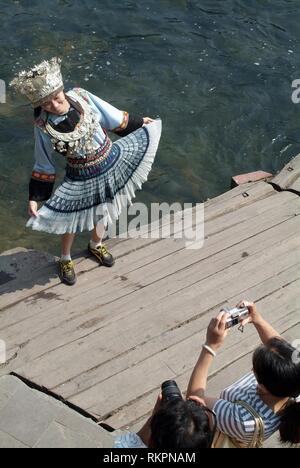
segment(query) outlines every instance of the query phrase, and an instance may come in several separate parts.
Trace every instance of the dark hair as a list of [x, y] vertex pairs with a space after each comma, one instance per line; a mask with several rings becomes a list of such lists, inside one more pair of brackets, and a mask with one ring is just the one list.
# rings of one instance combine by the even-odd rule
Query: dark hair
[[[267, 390], [274, 396], [280, 398], [297, 398], [300, 394], [300, 353], [286, 341], [280, 338], [273, 338], [264, 345], [262, 345], [255, 350], [253, 357], [253, 367], [258, 383], [264, 385]], [[300, 404], [295, 401], [287, 405], [285, 409], [280, 412], [281, 422], [279, 430], [282, 442], [294, 444], [300, 443]]]
[[204, 407], [199, 406], [196, 402], [192, 401], [176, 400], [178, 401], [171, 401], [163, 402], [159, 410], [153, 417], [151, 421], [151, 448], [175, 450], [182, 449], [191, 449], [210, 448], [212, 443], [212, 431], [210, 427], [208, 415]]
[[42, 110], [41, 106], [37, 106], [39, 107], [34, 108], [34, 119], [37, 119], [40, 115]]

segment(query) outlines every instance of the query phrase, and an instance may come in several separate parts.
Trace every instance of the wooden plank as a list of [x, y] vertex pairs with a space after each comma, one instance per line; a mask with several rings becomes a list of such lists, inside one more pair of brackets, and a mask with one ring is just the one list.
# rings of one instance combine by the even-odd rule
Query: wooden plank
[[[126, 352], [133, 347], [145, 342], [153, 336], [159, 335], [163, 329], [176, 327], [188, 320], [194, 319], [213, 307], [223, 302], [231, 295], [245, 289], [244, 284], [250, 285], [258, 284], [267, 277], [272, 277], [285, 269], [290, 264], [286, 253], [292, 246], [291, 242], [286, 244], [284, 249], [282, 245], [276, 249], [270, 249], [269, 256], [258, 255], [256, 259], [248, 260], [242, 273], [237, 265], [233, 266], [234, 273], [225, 271], [220, 274], [218, 280], [211, 281], [211, 278], [199, 285], [197, 295], [182, 294], [176, 298], [174, 297], [159, 302], [157, 309], [151, 311], [152, 305], [148, 308], [152, 315], [146, 312], [142, 316], [139, 310], [123, 318], [118, 324], [112, 323], [108, 326], [99, 328], [97, 332], [89, 335], [89, 339], [82, 339], [72, 345], [72, 350], [67, 351], [66, 346], [49, 353], [45, 349], [45, 342], [49, 342], [50, 337], [55, 338], [56, 330], [38, 337], [30, 342], [26, 348], [21, 352], [15, 365], [20, 365], [22, 354], [28, 358], [28, 352], [35, 353], [38, 347], [40, 353], [44, 351], [44, 355], [32, 362], [32, 356], [29, 363], [17, 371], [38, 380], [40, 384], [44, 384], [40, 380], [46, 379], [48, 386], [58, 386], [62, 378], [65, 382], [68, 372], [80, 373], [89, 366], [95, 366], [112, 359], [118, 354]], [[268, 266], [265, 271], [259, 270], [259, 266], [266, 261]], [[63, 343], [68, 333], [65, 329], [64, 335], [59, 338]], [[64, 362], [64, 373], [60, 372], [60, 362]], [[204, 294], [200, 311], [199, 309], [199, 298]], [[274, 263], [268, 262], [275, 254], [277, 257]], [[292, 242], [297, 245], [298, 238]], [[176, 315], [173, 310], [179, 310]], [[84, 360], [87, 359], [89, 364]]]
[[272, 211], [275, 211], [275, 207], [282, 206], [283, 210], [285, 205], [290, 205], [290, 203], [295, 202], [295, 211], [297, 214], [297, 195], [287, 192], [283, 192], [279, 193], [277, 191], [274, 195], [261, 200], [259, 200], [252, 204], [240, 207], [239, 209], [232, 212], [226, 213], [217, 218], [210, 219], [205, 210], [205, 235], [210, 236], [223, 230], [223, 231], [235, 225], [238, 225], [247, 221], [249, 223], [256, 220], [255, 219], [258, 215]]
[[254, 184], [250, 183], [246, 184], [242, 187], [236, 187], [217, 196], [211, 199], [208, 199], [205, 203], [206, 207], [218, 206], [224, 202], [231, 200], [233, 208], [235, 209], [239, 207], [240, 197], [245, 191], [249, 192], [250, 190], [252, 197], [248, 200], [246, 200], [249, 204], [250, 200], [259, 200], [261, 197], [264, 198], [268, 195], [273, 193], [265, 182], [260, 181]]
[[[195, 318], [194, 320], [187, 321], [173, 328], [165, 329], [163, 333], [152, 337], [140, 345], [131, 349], [126, 353], [105, 363], [87, 370], [83, 373], [78, 372], [77, 376], [54, 389], [59, 393], [62, 391], [69, 397], [86, 389], [106, 379], [110, 376], [120, 372], [126, 369], [126, 367], [130, 367], [157, 353], [164, 351], [168, 347], [175, 346], [191, 336], [198, 330], [206, 326], [208, 318], [206, 317], [212, 315], [214, 311], [207, 311], [207, 313]], [[246, 293], [257, 300], [263, 297], [269, 296], [288, 284], [291, 279], [290, 275], [297, 272], [290, 269], [284, 274], [280, 275], [280, 283], [275, 283], [274, 279], [265, 282], [259, 287], [253, 288]], [[231, 301], [231, 305], [237, 304], [237, 300]]]
[[[262, 183], [250, 184], [246, 184], [242, 187], [244, 188], [238, 187], [227, 192], [212, 200], [210, 200], [204, 203], [205, 215], [205, 222], [209, 221], [221, 216], [235, 212], [244, 207], [250, 206], [255, 203], [262, 200], [267, 199], [272, 195], [276, 195], [273, 188], [268, 184], [261, 182]], [[143, 226], [142, 232], [151, 232], [152, 237], [157, 233], [160, 222], [153, 222], [147, 226]], [[180, 211], [176, 212], [174, 217], [171, 217], [171, 225], [176, 222], [174, 220], [179, 219], [182, 214], [192, 213], [196, 212], [197, 207], [185, 208], [184, 211]], [[162, 224], [164, 226], [168, 224], [167, 217], [163, 217]]]
[[[53, 256], [53, 264], [41, 268], [38, 272], [32, 271], [29, 278], [23, 277], [0, 287], [1, 300], [0, 307], [4, 308], [12, 304], [45, 290], [49, 293], [49, 297], [54, 294], [53, 287], [60, 284], [57, 274], [56, 260]], [[264, 196], [269, 196], [275, 193], [273, 189], [266, 183], [252, 185], [248, 183], [246, 188], [251, 196], [244, 198], [242, 195], [246, 190], [241, 191], [237, 188], [219, 197], [217, 205], [214, 200], [209, 202], [205, 205], [205, 214], [206, 222], [210, 219], [220, 215], [223, 212], [232, 212], [239, 207], [248, 206]], [[111, 239], [107, 242], [109, 247], [113, 249], [114, 255], [118, 258], [141, 249], [158, 241], [151, 239], [132, 239]], [[95, 263], [88, 258], [80, 256], [75, 258], [76, 270], [79, 276], [84, 273], [97, 269]], [[149, 226], [149, 230], [155, 235], [156, 227], [156, 222]], [[225, 202], [225, 207], [221, 204]], [[166, 225], [163, 220], [162, 225]], [[36, 254], [33, 250], [32, 255]], [[218, 212], [216, 214], [216, 205]], [[21, 255], [20, 251], [17, 255]]]
[[279, 173], [275, 178], [271, 180], [271, 183], [283, 190], [289, 189], [300, 177], [300, 154], [299, 154], [289, 162]]
[[300, 195], [300, 177], [299, 177], [289, 186], [289, 190], [293, 190], [293, 192], [298, 193], [296, 194]]
[[[250, 184], [245, 184], [244, 188], [242, 189], [238, 187], [227, 192], [215, 198], [204, 203], [205, 213], [205, 220], [207, 221], [222, 215], [232, 213], [240, 208], [249, 206], [254, 203], [276, 194], [273, 188], [268, 184], [261, 182], [262, 183]], [[119, 257], [133, 252], [132, 248], [131, 237], [127, 239], [123, 239], [121, 244], [117, 242], [117, 248], [121, 246], [122, 251], [115, 254]], [[152, 236], [157, 235], [158, 227], [157, 229], [158, 222], [153, 222], [147, 226], [144, 226], [146, 232], [150, 232]], [[161, 221], [161, 226], [164, 226], [169, 223], [168, 217], [163, 217]], [[146, 246], [152, 243], [151, 241], [145, 239], [145, 246]], [[140, 242], [138, 249], [143, 248], [142, 240], [138, 239]], [[185, 212], [191, 211], [195, 213], [195, 207], [191, 210], [186, 208]], [[171, 226], [173, 225], [174, 221], [173, 217], [171, 217]], [[128, 251], [122, 250], [127, 247], [128, 247]], [[177, 215], [183, 212], [177, 212], [176, 215]], [[129, 247], [128, 243], [131, 243], [130, 247]], [[177, 232], [176, 227], [174, 232]]]
[[[246, 184], [242, 187], [244, 188], [238, 187], [204, 203], [205, 216], [206, 222], [220, 216], [235, 212], [244, 207], [250, 206], [257, 202], [267, 199], [272, 196], [276, 196], [276, 191], [274, 191], [273, 187], [265, 183], [261, 182], [256, 184]], [[197, 207], [187, 208], [183, 211], [181, 210], [177, 212], [174, 217], [171, 217], [171, 224], [184, 213], [195, 213]], [[147, 226], [143, 226], [145, 232], [150, 232], [155, 235], [159, 222], [153, 222]], [[168, 217], [163, 217], [162, 222], [162, 226], [168, 224]]]
[[[67, 302], [70, 298], [74, 297], [77, 287], [73, 288], [67, 288], [56, 278], [52, 285], [47, 288], [40, 286], [35, 287], [25, 295], [23, 291], [14, 291], [13, 287], [6, 297], [2, 298], [2, 310], [0, 310], [0, 327], [6, 326], [19, 320], [23, 320], [26, 315], [27, 318], [41, 311], [45, 305], [50, 303], [55, 305], [63, 300]], [[155, 243], [148, 246], [146, 251], [142, 250], [133, 252], [130, 256], [131, 261], [129, 263], [127, 258], [121, 257], [117, 263], [117, 268], [107, 269], [103, 267], [100, 268], [94, 261], [88, 260], [89, 265], [93, 265], [93, 268], [87, 268], [86, 260], [75, 261], [75, 266], [78, 278], [78, 284], [86, 288], [88, 282], [90, 284], [90, 278], [97, 278], [99, 286], [114, 278], [123, 274], [131, 268], [135, 269], [135, 265], [139, 266], [152, 259], [160, 258], [163, 254], [160, 248], [155, 247]], [[165, 242], [164, 247], [166, 256], [171, 252], [173, 252], [176, 247], [173, 240], [169, 240], [169, 242]], [[29, 302], [32, 307], [25, 309]], [[14, 297], [18, 298], [14, 302]], [[36, 303], [40, 303], [36, 308]], [[12, 315], [11, 308], [14, 312]], [[85, 268], [82, 264], [85, 263]], [[21, 313], [18, 314], [19, 309]]]
[[[214, 218], [218, 216], [238, 210], [244, 206], [248, 206], [263, 199], [276, 194], [276, 193], [271, 185], [264, 183], [259, 183], [255, 184], [245, 184], [243, 189], [237, 188], [229, 191], [212, 200], [208, 201], [203, 204], [206, 212], [206, 220]], [[163, 226], [168, 225], [171, 219], [171, 225], [184, 213], [195, 212], [196, 207], [186, 209], [177, 211], [173, 217], [173, 213], [171, 217], [165, 216], [159, 221], [154, 221], [149, 224], [142, 227], [142, 232], [151, 232], [153, 237], [157, 230], [157, 226], [161, 225]], [[129, 232], [129, 238], [130, 236], [130, 230]]]
[[[297, 221], [298, 223], [299, 218], [296, 217], [291, 220], [291, 222], [295, 224], [294, 225], [295, 227], [293, 228], [292, 225], [287, 226], [287, 231], [291, 230], [292, 233], [293, 231], [293, 229], [296, 231], [294, 232], [298, 232]], [[44, 315], [41, 311], [41, 320], [44, 321], [47, 316], [44, 312]], [[274, 236], [279, 233], [280, 236], [280, 231], [274, 231]], [[243, 250], [243, 246], [241, 247], [242, 249], [240, 254], [241, 256], [243, 252], [246, 252]], [[50, 319], [54, 320], [56, 318], [51, 316], [50, 315]], [[260, 242], [262, 238], [258, 238], [257, 241]], [[234, 258], [234, 262], [236, 262], [236, 258]], [[288, 231], [287, 233], [287, 237], [289, 235]], [[247, 247], [247, 245], [245, 245], [245, 250]], [[61, 304], [63, 305], [64, 308], [65, 306], [65, 304]], [[227, 253], [230, 255], [230, 252]], [[22, 312], [22, 309], [21, 310]]]
[[[87, 340], [88, 347], [91, 351], [102, 339], [97, 338], [93, 341], [92, 332], [89, 327], [93, 325], [87, 321], [85, 326], [83, 326], [85, 317], [76, 323], [69, 322], [64, 325], [60, 322], [53, 328], [44, 323], [46, 320], [46, 315], [41, 318], [41, 324], [43, 327], [38, 331], [33, 322], [29, 322], [27, 326], [23, 324], [18, 328], [9, 329], [4, 331], [6, 340], [12, 347], [16, 336], [19, 340], [23, 333], [24, 335], [24, 340], [31, 340], [30, 346], [23, 347], [18, 359], [19, 361], [23, 357], [27, 360], [33, 359], [39, 353], [43, 355], [47, 364], [47, 353], [51, 347], [57, 347], [61, 348], [61, 343], [64, 343], [65, 347], [68, 343], [75, 348], [68, 352], [70, 356], [76, 355], [76, 349], [78, 349], [78, 342], [76, 345], [76, 340]], [[281, 287], [284, 283], [282, 281], [290, 282], [298, 272], [298, 267], [294, 270], [288, 270], [287, 275], [288, 273], [287, 279], [283, 279], [280, 274], [276, 279], [276, 281], [272, 278], [274, 285], [272, 288]], [[81, 371], [86, 372], [85, 366], [89, 368], [98, 365], [98, 361], [86, 363], [82, 364], [82, 360], [79, 355], [78, 358], [73, 363], [75, 367], [75, 374]], [[176, 307], [182, 308], [180, 301], [178, 305], [174, 303], [174, 313], [173, 313], [175, 320], [178, 313]], [[121, 366], [124, 361], [126, 364], [126, 356], [121, 356], [117, 353], [118, 358]], [[108, 357], [109, 362], [108, 367], [113, 373], [114, 367]], [[114, 324], [112, 327], [111, 339], [113, 339], [115, 326]], [[259, 241], [254, 244], [263, 248], [265, 247]], [[72, 370], [72, 360], [67, 365], [70, 371]], [[83, 375], [84, 383], [89, 382], [88, 377]], [[77, 378], [75, 383], [70, 383], [70, 386], [79, 385]], [[100, 350], [102, 359], [106, 356], [106, 353]], [[59, 377], [59, 373], [55, 368], [54, 372]], [[64, 351], [67, 355], [67, 346]], [[28, 328], [32, 334], [27, 333]], [[276, 233], [274, 233], [274, 238], [277, 238]], [[283, 239], [286, 235], [282, 232]], [[269, 243], [268, 239], [266, 239], [267, 246]], [[13, 363], [14, 368], [18, 363]], [[79, 362], [82, 367], [78, 368]], [[146, 308], [144, 314], [148, 313]], [[234, 256], [231, 261], [235, 261]], [[64, 370], [62, 375], [65, 376]], [[266, 293], [262, 290], [262, 294]], [[119, 327], [117, 323], [115, 327]], [[105, 332], [103, 336], [105, 340]], [[15, 347], [13, 347], [14, 353], [15, 351]], [[74, 389], [70, 391], [74, 393]], [[151, 311], [151, 306], [148, 310]], [[4, 334], [1, 331], [1, 336]], [[111, 336], [109, 333], [107, 337]], [[55, 364], [57, 360], [55, 357]], [[93, 373], [92, 371], [91, 376], [92, 378]], [[225, 296], [224, 301], [227, 299]]]
[[[300, 219], [299, 217], [292, 217], [290, 221], [277, 226], [266, 233], [262, 233], [255, 238], [251, 237], [241, 245], [238, 245], [230, 249], [214, 254], [214, 263], [210, 256], [201, 262], [201, 276], [197, 270], [198, 280], [204, 278], [208, 277], [214, 273], [221, 272], [232, 265], [242, 261], [253, 254], [261, 252], [275, 244], [282, 241], [286, 242], [289, 237], [293, 236], [293, 232], [298, 232]], [[95, 312], [93, 316], [82, 316], [80, 312], [77, 317], [71, 309], [67, 317], [66, 310], [69, 305], [62, 302], [61, 306], [63, 314], [59, 319], [56, 315], [49, 314], [46, 310], [43, 311], [41, 306], [40, 313], [35, 317], [30, 317], [26, 320], [18, 321], [14, 324], [10, 322], [11, 318], [8, 311], [4, 315], [1, 320], [1, 331], [6, 331], [8, 341], [15, 335], [19, 340], [22, 335], [22, 331], [25, 331], [25, 336], [28, 337], [28, 328], [31, 332], [30, 337], [37, 333], [43, 334], [43, 332], [55, 325], [59, 330], [65, 321], [70, 321], [70, 317], [76, 324], [75, 331], [82, 325], [99, 317], [99, 312]], [[24, 313], [24, 304], [19, 305], [20, 319]], [[99, 320], [103, 326], [103, 318], [100, 314], [101, 320]], [[198, 270], [196, 263], [194, 267]], [[79, 317], [79, 322], [75, 322]], [[74, 337], [71, 335], [71, 341]], [[64, 321], [59, 321], [60, 318]], [[39, 327], [35, 328], [36, 324]], [[25, 324], [29, 321], [28, 325]]]
[[[14, 281], [17, 280], [19, 282], [25, 278], [31, 277], [34, 275], [37, 279], [41, 270], [53, 264], [54, 257], [46, 252], [39, 252], [31, 249], [19, 248], [14, 248], [0, 254], [0, 294]], [[35, 268], [32, 267], [34, 264]]]
[[[29, 275], [11, 281], [1, 286], [0, 291], [1, 296], [0, 303], [0, 320], [2, 311], [11, 306], [12, 307], [20, 301], [24, 301], [34, 295], [41, 296], [44, 294], [45, 298], [55, 297], [55, 286], [60, 285], [61, 283], [58, 277], [56, 264], [57, 258], [53, 257], [53, 261], [37, 270], [33, 268]], [[73, 259], [76, 266], [76, 270], [79, 275], [87, 270], [83, 258]], [[31, 266], [35, 265], [34, 258]], [[28, 255], [30, 256], [30, 251], [28, 251]], [[37, 253], [34, 250], [33, 253]], [[92, 265], [94, 268], [94, 263]]]
[[[103, 306], [109, 306], [110, 318], [115, 310], [120, 311], [120, 306], [132, 305], [132, 300], [136, 301], [139, 297], [143, 300], [138, 302], [142, 306], [146, 299], [145, 294], [152, 294], [151, 301], [152, 303], [152, 297], [163, 297], [176, 291], [176, 289], [185, 287], [191, 281], [193, 282], [194, 274], [199, 275], [197, 262], [190, 267], [186, 267], [182, 268], [181, 263], [177, 261], [170, 265], [170, 270], [167, 275], [165, 271], [161, 271], [159, 263], [152, 266], [155, 271], [152, 277], [151, 283], [148, 282], [146, 291], [141, 277], [139, 283], [128, 282], [128, 287], [122, 287], [118, 278], [109, 283], [110, 289], [109, 300], [103, 301], [99, 296], [97, 284], [89, 290], [89, 307], [84, 309], [87, 313], [96, 307]], [[233, 242], [239, 243], [271, 227], [270, 223], [274, 225], [285, 222], [289, 217], [287, 211], [282, 215], [281, 220], [275, 220], [276, 216], [280, 216], [280, 209], [273, 217], [271, 214], [257, 218], [257, 225], [251, 225], [244, 223], [237, 227], [220, 234], [206, 241], [206, 249], [197, 250], [197, 257], [198, 261], [207, 258], [212, 257], [216, 252], [230, 248]], [[82, 300], [86, 302], [86, 298], [83, 293], [77, 300], [84, 307]], [[295, 216], [294, 208], [291, 203], [290, 209], [290, 218]], [[184, 283], [178, 286], [178, 282]], [[143, 270], [140, 274], [143, 275]], [[196, 253], [194, 255], [196, 259]]]
[[[223, 304], [238, 299], [247, 292], [268, 308], [268, 314], [282, 330], [297, 330], [299, 313], [298, 302], [300, 287], [299, 277], [300, 250], [298, 234], [299, 230], [299, 198], [291, 193], [276, 193], [270, 185], [263, 182], [236, 190], [206, 204], [206, 240], [203, 250], [187, 251], [181, 241], [166, 239], [144, 239], [112, 240], [115, 254], [119, 255], [118, 271], [99, 269], [90, 259], [78, 258], [79, 286], [72, 291], [57, 283], [46, 283], [30, 288], [23, 284], [24, 291], [17, 290], [14, 298], [7, 291], [2, 296], [6, 309], [0, 316], [1, 337], [6, 334], [11, 360], [0, 372], [13, 370], [71, 399], [101, 418], [109, 420], [117, 418], [124, 423], [131, 408], [131, 424], [141, 420], [150, 408], [149, 404], [161, 381], [175, 376], [183, 386], [192, 364], [187, 364], [190, 354], [197, 352], [199, 336], [204, 334], [208, 319]], [[221, 372], [225, 369], [224, 363], [230, 367], [233, 354], [237, 360], [254, 347], [254, 337], [252, 332], [242, 340], [233, 334], [216, 362]], [[180, 228], [179, 212], [171, 222], [178, 232]], [[147, 227], [154, 235], [158, 229], [155, 223]], [[124, 387], [127, 392], [118, 391]]]
[[205, 203], [205, 211], [207, 214], [207, 219], [213, 219], [219, 216], [221, 216], [229, 212], [235, 211], [240, 208], [251, 204], [274, 195], [274, 190], [267, 182], [258, 182], [253, 184], [247, 184], [235, 188]]
[[240, 185], [243, 185], [247, 183], [252, 182], [251, 183], [263, 180], [265, 181], [270, 178], [273, 177], [273, 174], [263, 171], [253, 171], [255, 172], [250, 172], [236, 175], [232, 177], [231, 182], [233, 187]]
[[[24, 307], [22, 303], [14, 307], [13, 321], [18, 314], [18, 309], [23, 319], [26, 312], [32, 315], [36, 312], [40, 314], [42, 310], [57, 310], [65, 308], [64, 301], [71, 302], [75, 300], [76, 296], [81, 296], [84, 290], [89, 298], [95, 294], [98, 301], [99, 286], [105, 287], [109, 286], [111, 293], [115, 283], [119, 297], [124, 295], [124, 284], [122, 266], [120, 266], [120, 275], [115, 275], [112, 270], [108, 271], [97, 268], [91, 272], [90, 271], [88, 276], [83, 276], [74, 290], [68, 290], [65, 286], [60, 284], [53, 290], [49, 291], [50, 294], [37, 294], [32, 297], [26, 298], [31, 308], [24, 311]], [[205, 246], [197, 255], [197, 261], [206, 256], [207, 257], [213, 253], [229, 247], [234, 241], [239, 242], [245, 237], [250, 237], [259, 231], [263, 231], [267, 226], [278, 223], [277, 215], [281, 221], [287, 219], [287, 211], [294, 217], [295, 211], [298, 207], [298, 196], [286, 193], [278, 195], [277, 207], [275, 215], [270, 211], [266, 216], [262, 214], [260, 218], [253, 212], [257, 226], [254, 226], [254, 232], [252, 224], [250, 230], [249, 222], [241, 216], [244, 222], [240, 222], [239, 215], [236, 219], [238, 223], [238, 228], [232, 226], [233, 220], [228, 220], [232, 227], [228, 229], [225, 236], [220, 227], [217, 227], [217, 235], [212, 239], [207, 239]], [[182, 251], [184, 258], [186, 255], [195, 256], [194, 250], [186, 251]], [[139, 283], [130, 286], [134, 289], [139, 289]], [[153, 270], [156, 265], [159, 271], [160, 265], [153, 262]], [[164, 243], [172, 241], [166, 239]], [[280, 202], [284, 201], [282, 208]], [[123, 263], [128, 263], [126, 258]], [[146, 267], [151, 261], [150, 257], [150, 262], [146, 263]], [[87, 304], [86, 298], [84, 298], [85, 303]], [[267, 207], [263, 203], [264, 209]], [[139, 254], [134, 258], [139, 258]], [[102, 270], [103, 274], [99, 277]], [[3, 312], [1, 315], [3, 319]]]

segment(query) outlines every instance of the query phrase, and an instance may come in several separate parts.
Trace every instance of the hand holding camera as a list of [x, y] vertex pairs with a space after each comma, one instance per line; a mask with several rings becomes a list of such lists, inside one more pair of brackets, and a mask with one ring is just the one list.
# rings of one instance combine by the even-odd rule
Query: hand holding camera
[[244, 325], [249, 317], [249, 311], [248, 307], [243, 306], [238, 306], [232, 309], [228, 308], [223, 308], [223, 311], [229, 314], [229, 315], [226, 321], [226, 329], [232, 328], [233, 327], [239, 324], [241, 326], [238, 328], [244, 327]]
[[206, 341], [206, 345], [212, 349], [215, 352], [221, 347], [228, 333], [228, 329], [226, 328], [226, 324], [228, 317], [229, 319], [229, 315], [226, 311], [221, 311], [216, 318], [213, 318], [210, 323], [207, 330]]
[[224, 307], [222, 310], [230, 315], [229, 316], [226, 321], [226, 329], [231, 328], [239, 324], [239, 330], [243, 332], [245, 325], [249, 323], [257, 323], [261, 320], [261, 316], [258, 312], [255, 304], [251, 302], [245, 301], [240, 301], [235, 308], [232, 309]]
[[223, 308], [216, 318], [212, 319], [207, 330], [206, 345], [212, 349], [215, 352], [221, 347], [227, 335], [229, 329], [239, 324], [239, 330], [243, 332], [244, 326], [248, 323], [252, 323], [257, 324], [262, 319], [256, 308], [255, 304], [247, 301], [241, 301], [234, 309], [227, 308]]
[[255, 304], [255, 303], [242, 300], [237, 306], [238, 307], [242, 308], [246, 307], [247, 308], [249, 313], [247, 319], [243, 320], [242, 324], [245, 325], [248, 323], [252, 323], [255, 325], [261, 322], [262, 318], [261, 314], [259, 313]]

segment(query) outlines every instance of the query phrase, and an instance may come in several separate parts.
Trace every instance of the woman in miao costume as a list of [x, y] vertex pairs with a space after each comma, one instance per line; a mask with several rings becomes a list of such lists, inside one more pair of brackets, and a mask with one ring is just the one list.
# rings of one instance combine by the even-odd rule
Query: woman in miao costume
[[[91, 239], [87, 248], [101, 265], [111, 267], [114, 263], [114, 258], [102, 241], [107, 227], [118, 219], [123, 208], [130, 204], [136, 192], [147, 179], [155, 157], [161, 134], [161, 121], [129, 114], [116, 108], [82, 88], [73, 88], [65, 93], [60, 65], [61, 59], [54, 57], [35, 66], [30, 71], [22, 71], [10, 84], [30, 101], [34, 109], [35, 162], [29, 185], [29, 220], [26, 226], [36, 230], [61, 235], [61, 256], [58, 264], [61, 281], [71, 286], [76, 283], [76, 275], [71, 257], [71, 248], [76, 233], [91, 231]], [[55, 169], [54, 156], [57, 152], [67, 160], [66, 173], [63, 180], [53, 193], [55, 178]], [[111, 131], [121, 137], [113, 144], [106, 132]], [[38, 209], [38, 202], [45, 202], [42, 207]]]

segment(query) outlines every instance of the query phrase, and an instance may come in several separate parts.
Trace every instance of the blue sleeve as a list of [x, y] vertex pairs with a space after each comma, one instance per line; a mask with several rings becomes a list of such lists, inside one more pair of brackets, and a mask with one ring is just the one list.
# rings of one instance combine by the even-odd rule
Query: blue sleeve
[[88, 99], [89, 103], [92, 107], [98, 113], [100, 125], [107, 130], [114, 131], [118, 129], [123, 129], [127, 127], [128, 121], [129, 116], [127, 112], [118, 109], [100, 98], [89, 92], [81, 89], [80, 91], [85, 93]]
[[50, 174], [55, 175], [55, 167], [53, 159], [53, 147], [49, 136], [42, 131], [42, 130], [35, 126], [34, 129], [35, 144], [34, 151], [34, 157], [35, 161], [33, 171], [43, 174]]
[[34, 151], [34, 157], [35, 161], [29, 185], [29, 200], [38, 201], [44, 201], [50, 198], [53, 190], [55, 179], [55, 175], [56, 171], [53, 159], [53, 149], [50, 137], [42, 132], [42, 130], [35, 126], [34, 129], [35, 142]]

